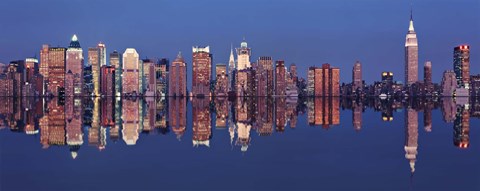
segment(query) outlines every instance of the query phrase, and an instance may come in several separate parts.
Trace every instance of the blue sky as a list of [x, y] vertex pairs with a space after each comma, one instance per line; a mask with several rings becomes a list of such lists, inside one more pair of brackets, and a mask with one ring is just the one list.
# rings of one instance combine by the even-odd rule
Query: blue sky
[[413, 2], [415, 26], [419, 41], [419, 76], [423, 77], [423, 63], [427, 60], [432, 60], [434, 81], [440, 81], [442, 72], [447, 69], [452, 69], [453, 47], [465, 43], [471, 45], [471, 74], [479, 74], [480, 20], [480, 0], [418, 0], [414, 1], [398, 0], [246, 0], [239, 1], [227, 0], [160, 0], [156, 1], [138, 0], [134, 1], [120, 0], [115, 1], [107, 0], [100, 1], [94, 0], [1, 0], [0, 5], [0, 62], [7, 63], [12, 60], [38, 55], [42, 44], [67, 46], [72, 35], [77, 34], [84, 51], [100, 41], [106, 43], [108, 52], [115, 50], [122, 52], [129, 47], [136, 48], [142, 58], [149, 57], [167, 57], [172, 61], [180, 50], [188, 62], [189, 69], [187, 78], [191, 79], [191, 46], [199, 45], [203, 46], [210, 45], [215, 63], [227, 63], [231, 44], [238, 47], [244, 36], [252, 49], [252, 61], [261, 56], [271, 56], [275, 59], [284, 59], [287, 64], [296, 63], [299, 69], [299, 75], [305, 77], [307, 67], [327, 63], [341, 68], [341, 78], [343, 82], [351, 82], [351, 69], [356, 60], [360, 60], [363, 65], [365, 81], [370, 82], [379, 80], [381, 71], [394, 71], [396, 81], [404, 79], [404, 43], [410, 15], [410, 2]]

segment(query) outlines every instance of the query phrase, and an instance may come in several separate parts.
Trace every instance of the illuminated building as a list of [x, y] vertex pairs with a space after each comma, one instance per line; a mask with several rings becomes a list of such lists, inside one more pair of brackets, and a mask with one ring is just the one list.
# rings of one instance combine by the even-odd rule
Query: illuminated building
[[116, 77], [115, 71], [116, 71], [114, 67], [112, 66], [107, 66], [105, 65], [101, 67], [101, 91], [101, 95], [106, 97], [110, 97], [115, 96], [115, 75]]
[[231, 48], [230, 57], [229, 56], [228, 73], [229, 81], [228, 88], [229, 86], [229, 91], [236, 91], [234, 90], [235, 84], [235, 76], [236, 64], [233, 52], [233, 48]]
[[7, 74], [6, 78], [11, 79], [13, 83], [12, 94], [13, 92], [12, 96], [18, 97], [22, 96], [22, 92], [23, 86], [25, 82], [24, 71], [25, 73], [25, 64], [24, 60], [17, 60], [15, 61], [11, 61], [9, 65], [8, 66], [6, 73]]
[[43, 46], [42, 44], [42, 48], [40, 51], [40, 62], [39, 73], [43, 76], [45, 80], [48, 80], [48, 60], [49, 60], [48, 58], [50, 46], [48, 44], [44, 44]]
[[314, 96], [323, 96], [327, 97], [332, 96], [340, 96], [340, 68], [334, 68], [330, 67], [330, 64], [323, 64], [321, 68], [315, 67], [310, 67], [308, 72], [307, 91], [310, 96], [313, 90]]
[[88, 49], [88, 65], [91, 66], [93, 91], [93, 96], [100, 96], [100, 51], [99, 47], [91, 47], [89, 48]]
[[170, 67], [168, 82], [168, 92], [169, 96], [176, 96], [180, 97], [187, 96], [186, 91], [186, 84], [187, 86], [186, 77], [186, 64], [183, 58], [179, 52], [176, 59], [172, 62], [172, 64]]
[[[66, 141], [65, 120], [65, 111], [61, 101], [59, 98], [54, 98], [47, 103], [48, 113], [47, 112], [48, 118], [48, 145], [65, 145]], [[53, 75], [55, 73], [53, 73], [48, 72]]]
[[66, 70], [65, 68], [66, 73], [70, 73], [72, 74], [72, 78], [70, 82], [66, 82], [64, 83], [68, 83], [72, 85], [71, 87], [65, 87], [65, 92], [66, 96], [82, 96], [83, 86], [83, 70], [84, 64], [83, 51], [78, 40], [76, 35], [73, 35], [69, 46], [66, 53], [67, 53], [66, 58]]
[[354, 65], [352, 72], [352, 89], [355, 93], [358, 90], [362, 91], [361, 90], [363, 86], [362, 73], [362, 67], [360, 62], [358, 60]]
[[139, 55], [135, 49], [131, 48], [127, 48], [123, 54], [123, 69], [122, 90], [122, 95], [137, 95], [142, 92], [139, 91]]
[[445, 96], [453, 96], [456, 88], [457, 87], [457, 83], [456, 76], [455, 72], [451, 70], [448, 70], [443, 73], [442, 82], [442, 95]]
[[405, 113], [405, 129], [406, 133], [405, 146], [404, 148], [406, 153], [405, 158], [410, 161], [409, 162], [411, 171], [411, 173], [414, 173], [415, 169], [415, 165], [417, 153], [418, 141], [418, 115], [416, 111], [414, 109], [408, 108]]
[[[321, 126], [327, 130], [331, 125], [340, 125], [340, 99], [337, 97], [320, 97], [318, 98], [307, 99], [307, 103], [308, 113], [307, 113], [309, 125]], [[357, 120], [353, 123], [358, 122]], [[361, 121], [361, 115], [360, 118]]]
[[238, 70], [242, 70], [247, 69], [251, 67], [250, 59], [251, 53], [251, 48], [248, 48], [247, 44], [248, 43], [244, 41], [241, 43], [241, 47], [236, 49], [237, 55], [237, 65], [236, 69]]
[[159, 62], [154, 59], [144, 59], [143, 61], [144, 73], [143, 71], [145, 90], [145, 96], [150, 97], [156, 96], [155, 95], [157, 86], [156, 85], [157, 80], [156, 76], [157, 72], [156, 69], [156, 64]]
[[35, 82], [35, 77], [39, 72], [38, 63], [38, 59], [34, 58], [26, 58], [25, 61], [25, 82], [30, 84], [34, 84], [36, 81]]
[[155, 64], [156, 80], [156, 91], [155, 95], [158, 96], [164, 97], [169, 95], [168, 91], [169, 89], [169, 85], [168, 81], [170, 76], [170, 62], [167, 58], [162, 58]]
[[192, 47], [193, 56], [192, 67], [193, 71], [192, 76], [192, 96], [210, 96], [210, 83], [211, 79], [212, 61], [212, 54], [210, 54], [210, 50], [209, 46], [205, 47]]
[[215, 96], [227, 96], [228, 90], [228, 85], [227, 66], [224, 64], [217, 64], [215, 68], [216, 74], [215, 94]]
[[470, 115], [468, 105], [458, 105], [457, 108], [456, 116], [454, 122], [454, 137], [453, 139], [454, 145], [460, 148], [464, 149], [469, 147], [469, 141], [470, 143], [469, 135], [470, 125], [469, 123], [470, 119]]
[[457, 84], [457, 88], [462, 88], [469, 89], [470, 87], [470, 47], [467, 45], [461, 45], [454, 48], [454, 70], [456, 78]]
[[406, 34], [405, 51], [405, 81], [406, 85], [412, 85], [412, 84], [417, 82], [418, 80], [418, 42], [416, 33], [414, 29], [413, 21], [413, 17], [411, 13], [409, 29], [407, 35]]
[[115, 96], [121, 96], [122, 94], [122, 70], [123, 70], [121, 58], [122, 58], [120, 54], [116, 51], [112, 51], [114, 52], [110, 53], [110, 66], [114, 67], [115, 69]]
[[424, 80], [425, 90], [425, 94], [431, 94], [434, 90], [434, 86], [432, 80], [432, 65], [431, 61], [426, 61], [424, 65]]
[[122, 135], [124, 142], [128, 145], [135, 145], [139, 137], [139, 122], [140, 124], [139, 116], [140, 112], [139, 111], [139, 103], [135, 101], [137, 100], [124, 99], [122, 102], [122, 123], [123, 121], [122, 127], [123, 127], [122, 131]]
[[200, 99], [194, 98], [192, 101], [192, 106], [193, 128], [193, 133], [192, 142], [194, 146], [197, 146], [204, 145], [208, 147], [210, 146], [210, 142], [209, 141], [211, 137], [211, 119], [209, 105], [209, 100], [207, 99]]
[[258, 66], [257, 75], [257, 81], [258, 79], [257, 86], [257, 96], [264, 97], [269, 96], [273, 96], [274, 94], [274, 77], [273, 62], [272, 57], [260, 57], [257, 62]]
[[275, 76], [275, 95], [278, 96], [285, 96], [286, 94], [286, 68], [283, 60], [277, 60], [275, 64], [275, 71], [276, 69]]
[[290, 97], [297, 97], [298, 95], [297, 83], [298, 79], [296, 66], [295, 64], [291, 64], [289, 68], [289, 70], [286, 75], [286, 87], [285, 94]]
[[66, 48], [60, 47], [50, 47], [48, 51], [48, 80], [47, 91], [51, 94], [55, 96], [61, 96], [64, 92], [65, 69], [66, 53]]

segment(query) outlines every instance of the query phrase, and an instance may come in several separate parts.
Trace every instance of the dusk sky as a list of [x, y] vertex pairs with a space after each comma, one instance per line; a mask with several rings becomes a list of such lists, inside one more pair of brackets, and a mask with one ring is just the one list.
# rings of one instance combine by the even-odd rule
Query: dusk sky
[[[314, 65], [319, 66], [325, 62], [341, 68], [341, 82], [351, 82], [352, 66], [357, 59], [363, 64], [364, 78], [368, 83], [380, 79], [381, 71], [393, 71], [395, 80], [404, 81], [404, 44], [410, 16], [410, 1], [404, 0], [245, 0], [238, 1], [220, 0], [160, 0], [156, 1], [136, 0], [101, 0], [1, 0], [0, 5], [0, 63], [7, 63], [12, 60], [38, 55], [42, 44], [67, 47], [73, 34], [77, 34], [86, 58], [87, 47], [94, 46], [100, 41], [106, 43], [108, 53], [117, 50], [123, 53], [127, 47], [136, 48], [141, 58], [166, 57], [172, 61], [180, 50], [188, 63], [188, 83], [190, 88], [191, 80], [191, 46], [211, 46], [214, 63], [227, 63], [231, 44], [238, 48], [244, 36], [253, 52], [251, 61], [255, 61], [259, 56], [272, 56], [275, 60], [282, 59], [288, 64], [297, 63], [300, 77], [306, 77], [307, 68]], [[434, 82], [440, 82], [442, 71], [452, 68], [453, 47], [462, 44], [469, 44], [471, 48], [471, 74], [480, 74], [480, 0], [415, 0], [413, 4], [415, 29], [419, 40], [419, 77], [423, 80], [423, 65], [426, 60], [432, 60]]]

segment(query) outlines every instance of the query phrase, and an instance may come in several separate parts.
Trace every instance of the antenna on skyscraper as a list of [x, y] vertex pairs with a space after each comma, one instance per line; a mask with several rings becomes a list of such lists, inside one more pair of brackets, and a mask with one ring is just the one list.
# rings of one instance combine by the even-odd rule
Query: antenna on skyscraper
[[413, 20], [413, 1], [411, 1], [410, 3], [410, 7], [411, 11], [410, 9], [411, 14], [410, 15], [410, 20]]

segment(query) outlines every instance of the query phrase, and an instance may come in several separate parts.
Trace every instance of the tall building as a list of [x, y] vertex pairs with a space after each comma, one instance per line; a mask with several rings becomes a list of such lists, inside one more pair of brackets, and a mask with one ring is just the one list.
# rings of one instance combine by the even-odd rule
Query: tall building
[[95, 96], [100, 96], [100, 49], [97, 47], [92, 47], [88, 48], [88, 65], [91, 66], [93, 91], [92, 94]]
[[362, 76], [362, 67], [360, 62], [359, 61], [355, 61], [357, 62], [355, 63], [352, 72], [352, 90], [355, 92], [360, 89], [360, 91], [363, 85]]
[[42, 44], [42, 49], [40, 51], [40, 63], [39, 72], [44, 78], [44, 80], [48, 80], [48, 60], [49, 50], [50, 46], [48, 44], [44, 44], [43, 46]]
[[127, 48], [123, 54], [123, 69], [122, 90], [122, 95], [137, 95], [140, 93], [139, 88], [139, 55], [135, 49], [133, 48]]
[[84, 62], [83, 51], [78, 40], [76, 35], [73, 35], [69, 46], [67, 50], [66, 63], [66, 73], [71, 73], [72, 77], [73, 78], [69, 79], [73, 81], [67, 82], [73, 86], [66, 88], [65, 91], [66, 96], [81, 96], [83, 91], [83, 72]]
[[257, 61], [257, 63], [258, 67], [256, 72], [257, 78], [257, 96], [264, 97], [269, 96], [273, 96], [274, 94], [274, 75], [273, 62], [272, 57], [262, 56]]
[[34, 58], [26, 58], [25, 61], [25, 82], [29, 83], [33, 83], [36, 82], [32, 80], [34, 80], [34, 76], [39, 73], [38, 63], [38, 59]]
[[227, 65], [223, 64], [217, 64], [215, 68], [216, 74], [215, 94], [215, 96], [227, 96], [228, 94], [228, 80], [227, 69]]
[[418, 80], [418, 42], [415, 30], [414, 31], [413, 18], [412, 14], [411, 13], [410, 23], [408, 32], [406, 36], [405, 49], [405, 83], [406, 85], [410, 85], [417, 82]]
[[414, 173], [415, 169], [415, 163], [417, 154], [418, 140], [418, 115], [416, 111], [414, 109], [408, 108], [406, 112], [405, 113], [405, 130], [406, 132], [405, 145], [404, 149], [406, 153], [405, 158], [410, 161], [409, 162], [410, 165], [411, 173]]
[[116, 73], [115, 75], [116, 70], [114, 66], [109, 66], [105, 65], [101, 67], [101, 84], [101, 95], [106, 97], [110, 97], [115, 96], [115, 81]]
[[298, 92], [297, 83], [298, 79], [297, 72], [297, 68], [295, 64], [293, 62], [290, 66], [286, 76], [286, 92], [285, 92], [287, 96], [296, 97], [298, 96]]
[[278, 60], [277, 62], [276, 60], [275, 68], [276, 72], [275, 73], [275, 95], [278, 96], [285, 96], [286, 94], [286, 68], [283, 60]]
[[192, 76], [192, 96], [210, 96], [210, 84], [212, 73], [211, 75], [212, 65], [212, 54], [210, 54], [210, 50], [209, 46], [205, 47], [192, 47], [193, 56], [192, 67], [193, 71]]
[[170, 64], [168, 59], [164, 58], [163, 57], [160, 61], [155, 64], [156, 78], [156, 96], [166, 96], [168, 95], [169, 85], [168, 81], [170, 73]]
[[323, 64], [321, 68], [317, 67], [310, 67], [308, 73], [307, 91], [310, 96], [323, 96], [327, 97], [332, 96], [340, 96], [340, 68], [330, 67], [330, 64], [325, 63], [327, 64]]
[[231, 48], [231, 50], [229, 60], [228, 68], [229, 84], [229, 91], [234, 91], [235, 81], [235, 77], [234, 79], [236, 67], [236, 65], [233, 50], [233, 48]]
[[251, 48], [248, 48], [247, 44], [248, 43], [244, 41], [241, 43], [241, 47], [236, 49], [237, 53], [237, 65], [236, 69], [238, 70], [242, 70], [247, 69], [251, 67], [250, 58], [251, 52]]
[[65, 70], [66, 48], [60, 47], [51, 47], [48, 51], [48, 83], [47, 88], [49, 93], [55, 96], [59, 96], [64, 94], [64, 90]]
[[106, 58], [106, 47], [104, 43], [100, 42], [99, 42], [97, 46], [97, 47], [99, 51], [99, 66], [101, 67], [107, 65]]
[[454, 48], [454, 70], [456, 77], [457, 82], [457, 86], [458, 88], [462, 88], [469, 89], [470, 87], [469, 82], [470, 84], [470, 64], [469, 60], [470, 56], [470, 47], [467, 45], [461, 45]]
[[455, 72], [451, 70], [448, 70], [443, 73], [442, 84], [442, 96], [453, 96], [456, 88], [457, 86], [457, 82]]
[[122, 94], [122, 70], [123, 70], [121, 58], [122, 58], [120, 54], [116, 50], [111, 53], [110, 54], [110, 66], [113, 66], [115, 69], [115, 96], [121, 96]]
[[426, 61], [424, 65], [424, 81], [425, 91], [425, 95], [431, 94], [434, 90], [434, 86], [432, 80], [432, 65], [431, 61]]
[[156, 75], [156, 71], [157, 73], [155, 66], [157, 65], [158, 61], [157, 59], [144, 59], [143, 62], [144, 71], [143, 74], [144, 91], [146, 96], [151, 97], [155, 96], [157, 86], [156, 85], [157, 80]]
[[180, 97], [187, 96], [186, 89], [187, 82], [186, 79], [187, 79], [186, 72], [186, 64], [180, 52], [177, 56], [177, 58], [173, 61], [171, 67], [170, 65], [170, 70], [168, 80], [168, 95], [171, 96], [176, 96]]

